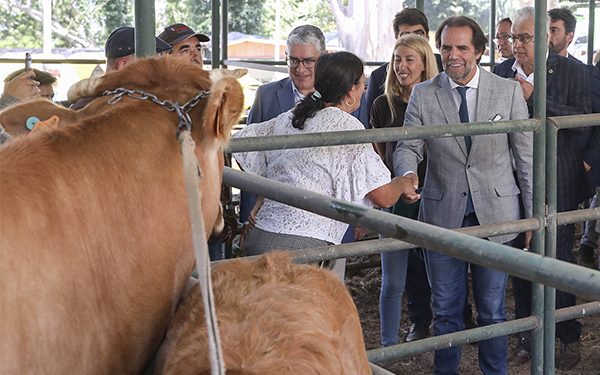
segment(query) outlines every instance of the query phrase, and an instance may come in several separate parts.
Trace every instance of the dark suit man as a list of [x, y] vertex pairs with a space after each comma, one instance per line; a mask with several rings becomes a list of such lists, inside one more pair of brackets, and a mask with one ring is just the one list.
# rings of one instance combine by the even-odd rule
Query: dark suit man
[[[408, 34], [417, 34], [429, 40], [429, 31], [428, 20], [423, 12], [415, 8], [406, 8], [395, 15], [393, 22], [393, 26], [395, 38]], [[376, 98], [383, 94], [385, 80], [389, 63], [385, 63], [373, 71], [370, 76], [366, 96], [367, 110], [370, 115], [371, 108]], [[442, 72], [443, 68], [440, 54], [435, 54], [438, 70]]]
[[296, 100], [292, 81], [290, 77], [260, 86], [256, 91], [254, 103], [249, 113], [247, 120], [247, 124], [263, 122], [278, 116], [280, 114], [294, 107]]
[[[549, 53], [547, 63], [547, 88], [546, 111], [547, 116], [557, 116], [591, 113], [590, 91], [588, 71], [585, 65], [554, 53]], [[576, 210], [578, 204], [589, 197], [591, 191], [586, 181], [583, 159], [583, 150], [589, 140], [591, 129], [567, 129], [559, 131], [557, 141], [557, 212]], [[515, 59], [507, 60], [494, 69], [495, 73], [505, 77], [514, 77], [520, 84], [531, 115], [533, 110], [534, 22], [534, 9], [530, 7], [518, 10], [513, 17], [512, 40]], [[561, 352], [557, 359], [557, 366], [561, 369], [571, 369], [580, 361], [579, 343], [581, 332], [581, 325], [576, 319], [556, 324], [556, 334], [561, 341]], [[513, 288], [515, 299], [516, 318], [520, 318], [531, 315], [531, 302], [530, 283], [513, 277]], [[557, 227], [557, 259], [575, 263], [572, 251], [575, 233], [574, 224]], [[529, 348], [528, 335], [521, 335], [519, 346], [511, 356], [510, 361], [516, 364], [529, 360]], [[575, 305], [575, 295], [557, 291], [556, 301], [557, 309]]]
[[[414, 173], [427, 148], [427, 171], [421, 195], [419, 220], [445, 228], [462, 227], [516, 220], [520, 217], [520, 202], [522, 198], [528, 218], [532, 212], [532, 167], [533, 137], [531, 132], [404, 141], [398, 143], [394, 155], [395, 175], [414, 178], [414, 186], [418, 186], [418, 176]], [[447, 18], [436, 31], [436, 44], [441, 53], [445, 71], [436, 77], [414, 87], [405, 115], [404, 127], [466, 122], [524, 119], [528, 117], [527, 108], [518, 83], [500, 78], [478, 67], [477, 63], [484, 51], [487, 39], [478, 24], [466, 16]], [[463, 330], [462, 310], [466, 296], [466, 282], [469, 263], [431, 251], [427, 251], [427, 264], [432, 293], [433, 329], [435, 336]], [[506, 273], [471, 264], [474, 297], [480, 326], [505, 321], [504, 294], [507, 277]], [[481, 371], [485, 374], [506, 374], [508, 344], [505, 336], [479, 342], [479, 359]], [[460, 346], [436, 351], [434, 358], [435, 374], [457, 374], [461, 355]], [[515, 238], [516, 233], [489, 238], [493, 242], [507, 243]], [[519, 185], [513, 173], [511, 151], [514, 157]]]

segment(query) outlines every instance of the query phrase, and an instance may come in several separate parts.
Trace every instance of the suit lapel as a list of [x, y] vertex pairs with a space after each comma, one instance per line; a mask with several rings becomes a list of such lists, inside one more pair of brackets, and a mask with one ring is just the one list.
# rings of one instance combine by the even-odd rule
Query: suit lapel
[[[448, 80], [448, 76], [444, 73], [442, 73], [436, 77], [438, 80], [438, 87], [436, 90], [436, 96], [441, 109], [442, 109], [447, 124], [458, 124], [461, 122], [451, 88]], [[454, 137], [465, 156], [468, 156], [468, 154], [464, 137], [460, 136], [458, 137]]]
[[286, 112], [295, 106], [294, 94], [292, 88], [292, 83], [290, 78], [286, 79], [277, 91], [277, 96], [280, 109], [280, 113]]

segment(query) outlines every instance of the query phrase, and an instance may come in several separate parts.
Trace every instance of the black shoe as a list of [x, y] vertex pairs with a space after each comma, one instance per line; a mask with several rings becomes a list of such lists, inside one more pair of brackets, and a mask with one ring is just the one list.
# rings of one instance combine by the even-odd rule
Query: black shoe
[[583, 244], [581, 244], [579, 250], [579, 255], [577, 260], [579, 265], [582, 266], [590, 268], [596, 268], [596, 264], [594, 261], [594, 253], [595, 249], [593, 247]]
[[523, 348], [518, 346], [511, 354], [508, 359], [508, 364], [512, 366], [518, 366], [523, 364], [529, 361], [530, 359], [530, 352]]
[[527, 335], [521, 334], [519, 336], [517, 345], [515, 349], [510, 355], [508, 359], [508, 364], [512, 366], [516, 366], [521, 365], [529, 361], [530, 357], [529, 340]]
[[429, 337], [429, 326], [427, 325], [422, 325], [412, 324], [408, 333], [405, 339], [405, 342], [411, 342], [417, 340], [423, 339]]
[[556, 359], [556, 368], [563, 370], [570, 370], [574, 368], [579, 362], [581, 358], [580, 349], [580, 343], [578, 340], [577, 342], [566, 344], [561, 343], [560, 353]]

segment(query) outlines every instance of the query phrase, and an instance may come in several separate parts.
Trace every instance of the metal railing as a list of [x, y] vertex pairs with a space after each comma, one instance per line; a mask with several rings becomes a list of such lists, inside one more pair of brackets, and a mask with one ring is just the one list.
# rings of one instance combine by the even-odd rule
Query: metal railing
[[[596, 208], [558, 213], [546, 212], [543, 198], [542, 215], [529, 219], [451, 230], [440, 228], [384, 212], [374, 210], [292, 187], [271, 180], [226, 168], [223, 179], [226, 184], [341, 221], [366, 227], [393, 238], [311, 249], [293, 253], [296, 261], [303, 263], [362, 254], [369, 254], [406, 249], [418, 246], [429, 248], [441, 253], [505, 272], [550, 288], [557, 288], [577, 295], [600, 300], [600, 272], [544, 256], [543, 241], [539, 253], [525, 252], [471, 236], [483, 237], [534, 230], [540, 237], [553, 226], [600, 218], [600, 209]], [[548, 138], [555, 138], [559, 128], [591, 126], [600, 124], [600, 114], [548, 118], [546, 127], [539, 119], [485, 123], [442, 125], [412, 128], [394, 128], [253, 138], [233, 139], [229, 147], [229, 152], [235, 152], [312, 147], [438, 137], [452, 137], [468, 134], [480, 134], [534, 131], [537, 137], [548, 132]], [[554, 315], [554, 307], [550, 308], [534, 295], [531, 309], [541, 311], [529, 317], [493, 325], [369, 351], [369, 360], [379, 364], [417, 353], [525, 331], [538, 332], [538, 358], [532, 358], [532, 374], [542, 373], [547, 361], [542, 354], [554, 348], [554, 342], [550, 343], [547, 336], [554, 337], [549, 331], [554, 331], [554, 322], [600, 313], [600, 301], [558, 310]], [[534, 156], [534, 170], [545, 177], [545, 139], [541, 161], [539, 148]], [[546, 373], [554, 373], [554, 360], [552, 356], [551, 367]], [[555, 148], [550, 147], [554, 155], [547, 164], [555, 162]], [[550, 185], [556, 177], [548, 176]], [[542, 186], [536, 188], [546, 189], [544, 177]], [[557, 172], [549, 167], [549, 175]], [[555, 193], [548, 198], [555, 201]], [[555, 184], [548, 187], [555, 191]]]

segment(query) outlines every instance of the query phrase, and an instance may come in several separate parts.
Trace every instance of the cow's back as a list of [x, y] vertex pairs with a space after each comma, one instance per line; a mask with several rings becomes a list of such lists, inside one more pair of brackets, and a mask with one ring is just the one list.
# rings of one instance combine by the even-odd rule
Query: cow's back
[[[329, 272], [312, 266], [290, 264], [288, 254], [277, 253], [266, 255], [253, 262], [241, 260], [218, 265], [213, 271], [213, 286], [221, 339], [228, 373], [252, 374], [370, 374], [358, 314], [349, 294], [337, 277]], [[198, 286], [187, 292], [169, 329], [166, 340], [159, 353], [156, 373], [175, 374], [188, 374], [209, 373], [210, 369], [204, 320]]]

